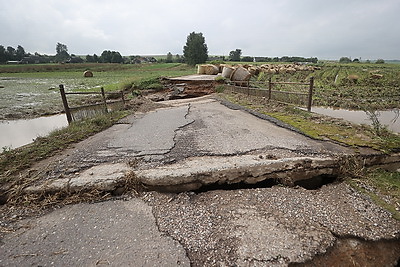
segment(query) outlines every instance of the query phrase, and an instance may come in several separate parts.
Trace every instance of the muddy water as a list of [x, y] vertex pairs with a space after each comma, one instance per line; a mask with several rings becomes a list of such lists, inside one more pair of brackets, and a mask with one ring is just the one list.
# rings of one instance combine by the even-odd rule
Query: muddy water
[[39, 136], [44, 136], [48, 134], [52, 131], [56, 129], [64, 127], [68, 125], [65, 114], [60, 114], [62, 115], [57, 115], [37, 118], [33, 119], [26, 120], [0, 121], [0, 148], [6, 147], [15, 148], [31, 143], [33, 140]]
[[[337, 118], [341, 118], [357, 124], [367, 124], [371, 125], [372, 123], [367, 114], [363, 111], [358, 111], [341, 109], [337, 109], [317, 107], [312, 107], [312, 112], [329, 116]], [[382, 111], [378, 111], [377, 114], [379, 122], [383, 125], [385, 125], [394, 132], [400, 133], [400, 120], [399, 115], [400, 109], [394, 109], [392, 110]]]

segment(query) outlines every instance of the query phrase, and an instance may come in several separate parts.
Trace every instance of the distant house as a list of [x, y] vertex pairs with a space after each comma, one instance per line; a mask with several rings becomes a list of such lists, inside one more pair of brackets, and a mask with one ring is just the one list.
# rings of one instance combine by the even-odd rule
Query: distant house
[[40, 58], [39, 56], [31, 55], [32, 56], [24, 57], [20, 62], [20, 64], [36, 64], [40, 63]]
[[18, 64], [21, 62], [19, 61], [7, 61], [6, 64]]

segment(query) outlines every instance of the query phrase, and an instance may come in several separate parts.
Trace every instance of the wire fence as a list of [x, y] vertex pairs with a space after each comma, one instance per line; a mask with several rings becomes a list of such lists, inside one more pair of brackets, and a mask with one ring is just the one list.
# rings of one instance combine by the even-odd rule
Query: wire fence
[[[109, 111], [122, 109], [125, 105], [125, 97], [123, 91], [113, 92], [105, 92], [103, 86], [99, 92], [91, 91], [93, 92], [65, 92], [64, 85], [60, 84], [59, 87], [62, 100], [68, 123], [85, 118], [95, 116], [101, 114], [108, 113]], [[92, 95], [100, 97], [92, 100], [93, 103], [86, 105], [82, 105], [71, 107], [68, 102], [67, 95]], [[108, 99], [106, 96], [107, 94], [109, 97]]]
[[271, 78], [266, 82], [250, 81], [230, 81], [228, 84], [227, 89], [231, 91], [264, 98], [281, 102], [299, 105], [306, 106], [308, 111], [311, 111], [311, 108], [313, 100], [314, 83], [314, 79], [315, 78], [311, 77], [308, 83], [300, 82], [279, 82], [275, 81], [273, 82]]

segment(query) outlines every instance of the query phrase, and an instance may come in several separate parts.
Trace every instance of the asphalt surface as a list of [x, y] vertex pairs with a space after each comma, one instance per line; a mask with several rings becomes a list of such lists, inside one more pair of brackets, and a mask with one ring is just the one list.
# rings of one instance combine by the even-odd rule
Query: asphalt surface
[[[334, 183], [315, 190], [277, 186], [262, 188], [175, 193], [144, 192], [141, 196], [127, 196], [123, 199], [66, 206], [41, 216], [20, 221], [13, 226], [19, 230], [5, 235], [0, 244], [0, 266], [189, 266], [286, 266], [290, 263], [310, 261], [317, 255], [327, 253], [344, 238], [352, 237], [360, 243], [367, 242], [369, 246], [379, 245], [378, 240], [391, 240], [395, 243], [384, 253], [369, 254], [368, 261], [358, 261], [362, 265], [394, 265], [398, 258], [400, 231], [400, 223], [392, 218], [388, 212], [377, 206], [367, 197], [353, 190], [345, 184]], [[171, 102], [167, 106], [151, 112], [130, 116], [111, 128], [88, 139], [43, 165], [38, 164], [46, 187], [57, 182], [61, 185], [60, 190], [73, 184], [80, 184], [75, 190], [83, 190], [105, 181], [107, 190], [113, 190], [124, 172], [131, 170], [148, 170], [203, 157], [230, 157], [262, 155], [275, 159], [318, 155], [325, 156], [348, 153], [349, 149], [326, 142], [314, 140], [239, 110], [232, 110], [209, 98]], [[350, 263], [353, 256], [347, 255]]]
[[150, 206], [140, 199], [132, 199], [128, 201], [121, 201], [117, 200], [93, 204], [81, 204], [64, 207], [35, 220], [24, 221], [20, 230], [5, 237], [2, 241], [0, 247], [0, 266], [189, 266], [190, 262], [183, 247], [176, 241], [159, 231]]

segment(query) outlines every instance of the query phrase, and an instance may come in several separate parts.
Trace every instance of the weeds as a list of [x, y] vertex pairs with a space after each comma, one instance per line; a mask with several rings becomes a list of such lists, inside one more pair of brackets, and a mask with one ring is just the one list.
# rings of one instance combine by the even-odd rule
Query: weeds
[[354, 178], [346, 180], [347, 183], [358, 190], [367, 195], [378, 205], [384, 208], [390, 212], [395, 219], [400, 220], [400, 172], [393, 172], [385, 170], [379, 169], [374, 169], [376, 170], [364, 171], [362, 175], [358, 175], [357, 177], [351, 176]]

